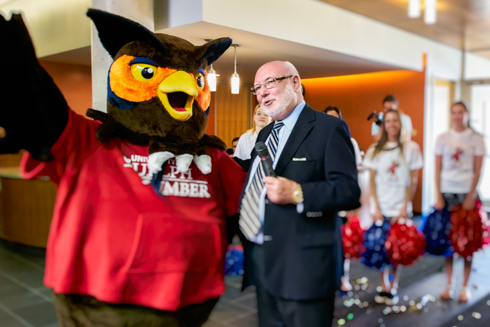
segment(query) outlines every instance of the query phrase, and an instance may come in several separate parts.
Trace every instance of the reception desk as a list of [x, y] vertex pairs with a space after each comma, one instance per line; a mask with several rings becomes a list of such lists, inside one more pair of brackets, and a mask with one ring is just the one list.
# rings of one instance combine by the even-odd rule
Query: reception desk
[[52, 216], [56, 192], [54, 185], [47, 180], [40, 179], [36, 180], [23, 180], [20, 175], [18, 167], [0, 167], [0, 238], [13, 242], [39, 247], [46, 247], [49, 228]]

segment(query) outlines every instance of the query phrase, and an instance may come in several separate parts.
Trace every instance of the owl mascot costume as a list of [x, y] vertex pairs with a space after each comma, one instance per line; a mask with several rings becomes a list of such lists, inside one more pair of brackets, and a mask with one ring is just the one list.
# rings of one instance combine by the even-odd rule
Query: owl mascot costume
[[202, 326], [224, 289], [223, 275], [224, 255], [226, 248], [225, 219], [236, 214], [240, 192], [245, 178], [243, 171], [224, 151], [225, 144], [216, 137], [204, 135], [211, 98], [206, 79], [206, 67], [220, 57], [232, 43], [230, 38], [221, 38], [197, 47], [175, 36], [153, 33], [139, 24], [119, 16], [96, 10], [89, 10], [87, 14], [96, 25], [101, 42], [113, 59], [108, 75], [108, 91], [107, 114], [90, 108], [87, 113], [91, 121], [71, 111], [56, 85], [38, 62], [26, 28], [20, 15], [13, 15], [9, 22], [0, 16], [0, 38], [2, 45], [2, 77], [0, 113], [0, 124], [5, 132], [0, 141], [0, 153], [15, 153], [22, 149], [26, 150], [21, 162], [21, 172], [24, 178], [47, 176], [57, 185], [57, 194], [46, 254], [45, 285], [53, 290], [54, 303], [61, 326]]

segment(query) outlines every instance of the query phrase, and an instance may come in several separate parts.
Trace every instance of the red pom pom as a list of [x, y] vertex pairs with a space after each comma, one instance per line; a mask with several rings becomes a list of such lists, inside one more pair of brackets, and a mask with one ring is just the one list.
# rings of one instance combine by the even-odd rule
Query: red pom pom
[[342, 240], [344, 254], [344, 258], [347, 259], [359, 258], [362, 251], [366, 250], [365, 249], [362, 243], [364, 240], [363, 236], [364, 232], [360, 224], [359, 218], [355, 216], [351, 216], [345, 224], [341, 226]]
[[420, 256], [424, 253], [425, 245], [426, 242], [423, 234], [418, 231], [411, 220], [399, 219], [391, 228], [388, 238], [385, 243], [386, 248], [391, 262], [395, 267], [399, 265], [410, 265]]
[[486, 213], [483, 209], [480, 201], [477, 201], [474, 209], [468, 211], [463, 209], [461, 204], [454, 207], [451, 213], [450, 219], [452, 226], [449, 235], [455, 253], [457, 253], [463, 257], [466, 258], [472, 257], [473, 253], [482, 248], [484, 244], [489, 244], [489, 235], [488, 218]]

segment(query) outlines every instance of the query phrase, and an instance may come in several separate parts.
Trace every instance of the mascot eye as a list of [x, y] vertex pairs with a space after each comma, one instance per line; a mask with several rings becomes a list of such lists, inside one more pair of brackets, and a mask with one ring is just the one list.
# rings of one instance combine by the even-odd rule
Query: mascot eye
[[203, 75], [204, 74], [198, 73], [196, 77], [197, 84], [200, 89], [202, 90], [204, 88], [205, 84], [205, 79]]
[[131, 71], [134, 78], [140, 81], [147, 81], [151, 79], [155, 76], [156, 68], [157, 67], [147, 64], [133, 64], [131, 67]]

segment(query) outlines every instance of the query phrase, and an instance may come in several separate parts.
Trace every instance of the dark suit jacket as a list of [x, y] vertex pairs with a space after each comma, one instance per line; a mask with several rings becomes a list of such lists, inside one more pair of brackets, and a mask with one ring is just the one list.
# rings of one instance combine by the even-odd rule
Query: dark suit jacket
[[[301, 215], [297, 213], [296, 205], [277, 205], [265, 199], [265, 219], [263, 229], [266, 240], [263, 245], [265, 258], [265, 288], [274, 296], [295, 300], [317, 299], [332, 295], [339, 287], [343, 259], [340, 230], [341, 223], [336, 211], [354, 209], [359, 207], [360, 190], [358, 186], [355, 157], [347, 124], [340, 119], [314, 110], [306, 105], [301, 113], [280, 157], [275, 170], [276, 174], [300, 183], [304, 194], [304, 209]], [[244, 287], [253, 283], [248, 274], [251, 262], [250, 253], [251, 243], [245, 240], [245, 266]], [[265, 142], [272, 129], [272, 123], [261, 130], [256, 141]], [[255, 158], [255, 151], [252, 151], [251, 163]], [[250, 177], [250, 172], [244, 187]]]

